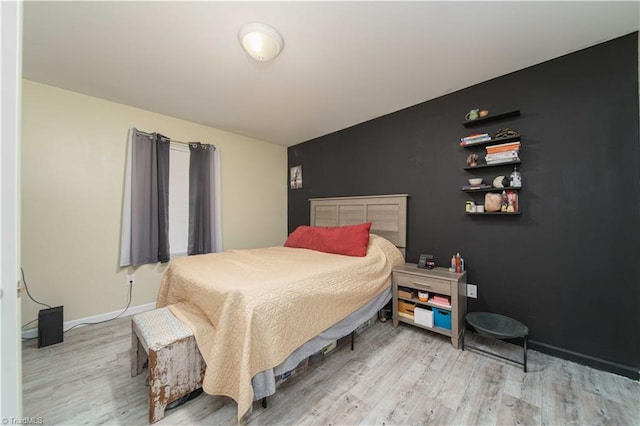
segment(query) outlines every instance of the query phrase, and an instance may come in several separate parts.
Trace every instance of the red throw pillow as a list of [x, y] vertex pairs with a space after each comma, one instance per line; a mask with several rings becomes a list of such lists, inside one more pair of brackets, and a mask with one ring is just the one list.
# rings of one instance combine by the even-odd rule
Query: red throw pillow
[[330, 253], [361, 257], [366, 256], [369, 239], [369, 233], [372, 223], [368, 222], [362, 224], [336, 227], [313, 227], [304, 225], [297, 228], [291, 233], [284, 245], [285, 247], [304, 248], [323, 252]]

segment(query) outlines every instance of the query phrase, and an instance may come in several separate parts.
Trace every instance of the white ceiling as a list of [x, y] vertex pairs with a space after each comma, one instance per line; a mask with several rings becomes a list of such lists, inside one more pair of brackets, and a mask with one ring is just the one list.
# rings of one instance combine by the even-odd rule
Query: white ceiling
[[[562, 55], [639, 30], [639, 2], [283, 2], [25, 2], [24, 8], [23, 76], [28, 79], [287, 146], [321, 136]], [[281, 54], [271, 63], [257, 63], [243, 51], [236, 35], [243, 24], [250, 22], [269, 23], [283, 35], [286, 44]]]

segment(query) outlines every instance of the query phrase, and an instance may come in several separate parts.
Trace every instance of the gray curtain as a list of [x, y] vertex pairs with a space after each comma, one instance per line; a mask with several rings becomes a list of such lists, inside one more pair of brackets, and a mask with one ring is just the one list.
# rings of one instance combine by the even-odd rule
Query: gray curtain
[[135, 266], [145, 264], [169, 261], [168, 214], [169, 168], [169, 159], [170, 139], [158, 134], [148, 134], [134, 129], [133, 142], [131, 180], [131, 265]]
[[216, 148], [212, 145], [194, 142], [189, 144], [190, 150], [189, 185], [189, 219], [188, 242], [188, 255], [194, 255], [215, 252], [215, 227], [213, 221], [215, 206], [214, 202], [215, 180], [215, 162], [214, 157]]

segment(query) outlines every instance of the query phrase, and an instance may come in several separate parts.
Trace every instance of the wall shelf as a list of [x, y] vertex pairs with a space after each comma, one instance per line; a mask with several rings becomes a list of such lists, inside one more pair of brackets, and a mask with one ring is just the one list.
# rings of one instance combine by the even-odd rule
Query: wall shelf
[[[477, 193], [470, 198], [477, 200], [482, 197], [486, 203], [490, 197], [497, 193], [502, 193], [500, 205], [500, 211], [488, 211], [477, 212], [473, 205], [473, 201], [467, 201], [465, 214], [469, 216], [521, 216], [518, 199], [521, 186], [511, 186], [500, 188], [487, 184], [483, 184], [476, 187], [465, 185], [460, 189], [467, 194]], [[487, 147], [487, 156], [506, 160], [496, 163], [486, 164], [486, 156], [483, 163], [465, 167], [464, 170], [470, 171], [478, 169], [485, 169], [491, 167], [500, 167], [516, 166], [520, 164], [519, 152], [521, 135], [513, 131], [514, 135], [500, 138], [491, 138], [490, 140], [473, 142], [466, 144], [461, 140], [460, 147], [474, 151], [478, 147]], [[492, 115], [463, 123], [465, 127], [479, 126], [494, 121], [507, 118], [520, 116], [520, 109]], [[472, 160], [474, 155], [478, 161], [478, 155], [470, 154], [467, 158], [467, 162]], [[499, 154], [504, 152], [505, 157], [498, 155], [489, 155], [495, 152]], [[484, 178], [488, 172], [481, 173], [479, 177]], [[512, 211], [507, 211], [505, 204], [509, 205]], [[491, 146], [500, 148], [490, 150]], [[514, 146], [509, 146], [510, 142]], [[477, 133], [484, 135], [486, 133]]]
[[466, 121], [462, 123], [464, 127], [472, 127], [503, 119], [520, 116], [520, 110], [512, 110], [514, 111], [502, 112], [504, 113], [491, 114], [488, 116], [483, 118], [479, 118], [475, 120]]
[[464, 214], [472, 216], [489, 215], [519, 215], [522, 213], [519, 211], [517, 212], [467, 212]]
[[522, 187], [513, 187], [509, 186], [511, 187], [497, 188], [493, 187], [489, 188], [484, 188], [472, 189], [462, 188], [461, 190], [464, 192], [470, 193], [487, 192], [498, 192], [510, 190], [518, 191], [522, 189]]
[[474, 166], [470, 166], [464, 167], [464, 170], [469, 170], [485, 168], [489, 167], [493, 167], [509, 165], [516, 165], [521, 163], [521, 162], [518, 158], [518, 160], [499, 163], [489, 164], [485, 164]]
[[519, 141], [522, 136], [518, 133], [517, 135], [500, 138], [496, 138], [484, 141], [477, 142], [465, 144], [463, 145], [461, 142], [460, 146], [463, 148], [472, 148], [480, 146], [484, 146], [490, 144], [497, 144], [513, 142]]

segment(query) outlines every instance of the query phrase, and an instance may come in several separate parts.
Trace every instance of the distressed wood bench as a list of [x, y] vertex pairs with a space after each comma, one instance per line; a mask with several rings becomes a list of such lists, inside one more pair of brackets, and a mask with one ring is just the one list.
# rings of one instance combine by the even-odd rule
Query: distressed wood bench
[[148, 359], [149, 389], [149, 422], [154, 423], [162, 419], [167, 405], [190, 394], [201, 387], [206, 365], [198, 349], [193, 332], [173, 315], [168, 307], [134, 315], [132, 322], [131, 377], [141, 374], [144, 364]]

